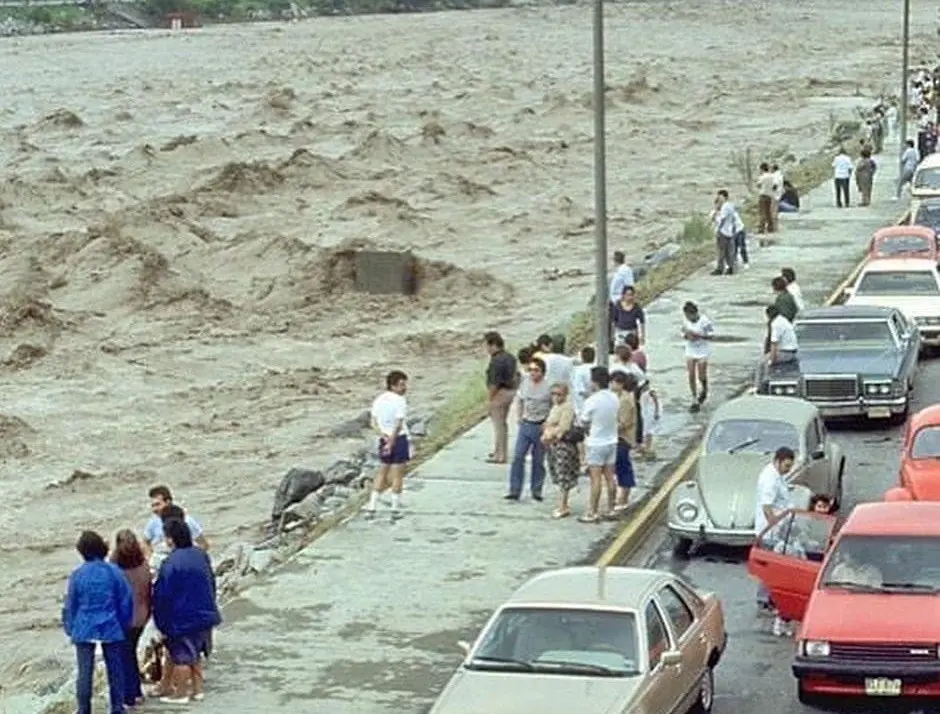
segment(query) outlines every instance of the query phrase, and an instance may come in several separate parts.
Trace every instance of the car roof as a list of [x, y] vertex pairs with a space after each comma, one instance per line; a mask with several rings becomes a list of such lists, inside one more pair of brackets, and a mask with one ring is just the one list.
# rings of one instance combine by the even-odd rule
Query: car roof
[[836, 305], [803, 310], [797, 317], [797, 321], [802, 321], [843, 319], [886, 319], [897, 312], [896, 308], [881, 306], [855, 305]]
[[767, 419], [803, 425], [817, 416], [817, 408], [809, 402], [798, 398], [782, 396], [744, 395], [723, 403], [716, 409], [709, 424], [715, 424], [722, 420], [747, 418], [752, 419]]
[[548, 571], [532, 578], [516, 590], [504, 606], [527, 604], [585, 605], [591, 607], [637, 609], [657, 586], [673, 579], [671, 574], [660, 571], [622, 567], [579, 566]]
[[907, 536], [940, 535], [940, 502], [926, 502], [897, 501], [899, 502], [878, 502], [859, 504], [851, 513], [841, 530], [841, 535], [888, 535]]
[[936, 426], [940, 425], [940, 404], [934, 404], [923, 409], [911, 416], [909, 427], [913, 432], [926, 426]]
[[917, 168], [918, 170], [926, 168], [935, 168], [940, 167], [940, 155], [936, 154], [930, 154], [922, 160]]
[[862, 273], [873, 272], [935, 272], [937, 269], [937, 261], [931, 258], [913, 257], [882, 257], [865, 263]]
[[877, 241], [882, 238], [905, 236], [909, 236], [913, 235], [930, 239], [935, 239], [935, 233], [931, 228], [915, 224], [906, 224], [904, 225], [895, 225], [882, 228], [875, 232], [873, 239]]

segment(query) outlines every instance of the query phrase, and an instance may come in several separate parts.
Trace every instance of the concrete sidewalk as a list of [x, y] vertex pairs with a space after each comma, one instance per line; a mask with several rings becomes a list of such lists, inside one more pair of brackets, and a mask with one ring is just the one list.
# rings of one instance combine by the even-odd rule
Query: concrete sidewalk
[[[430, 460], [406, 483], [406, 517], [394, 525], [381, 518], [371, 523], [358, 517], [328, 533], [269, 580], [257, 584], [225, 608], [225, 625], [218, 633], [216, 654], [208, 671], [208, 697], [198, 710], [207, 714], [237, 712], [351, 714], [355, 712], [423, 713], [460, 659], [457, 639], [472, 639], [487, 615], [523, 580], [539, 570], [580, 561], [600, 548], [617, 526], [551, 520], [554, 492], [548, 491], [546, 502], [504, 503], [508, 468], [484, 463], [490, 442], [490, 426], [485, 422]], [[668, 473], [670, 465], [707, 422], [710, 410], [737, 389], [758, 357], [764, 329], [763, 307], [771, 300], [770, 280], [784, 266], [794, 267], [808, 304], [819, 304], [856, 263], [873, 230], [895, 221], [903, 206], [892, 201], [896, 144], [890, 142], [877, 175], [873, 207], [835, 210], [830, 183], [808, 196], [806, 214], [785, 217], [778, 245], [760, 248], [751, 240], [751, 269], [730, 277], [713, 277], [705, 269], [648, 306], [650, 374], [664, 404], [659, 463], [639, 465], [637, 500]], [[686, 299], [695, 299], [714, 320], [724, 341], [714, 346], [711, 401], [700, 415], [688, 415], [682, 341], [678, 335], [679, 308]], [[583, 484], [572, 505], [580, 513], [586, 493]]]

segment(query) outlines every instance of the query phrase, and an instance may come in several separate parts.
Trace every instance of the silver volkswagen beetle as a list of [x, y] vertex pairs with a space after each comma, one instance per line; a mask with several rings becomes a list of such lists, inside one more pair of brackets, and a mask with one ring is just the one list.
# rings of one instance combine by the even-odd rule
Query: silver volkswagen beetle
[[668, 526], [677, 556], [687, 556], [693, 546], [708, 542], [731, 546], [748, 546], [754, 541], [754, 521], [758, 475], [779, 447], [791, 447], [797, 455], [796, 463], [788, 477], [793, 508], [806, 508], [813, 494], [825, 494], [835, 499], [836, 507], [841, 503], [845, 458], [840, 447], [831, 440], [816, 407], [803, 400], [789, 397], [746, 395], [724, 403], [716, 410], [707, 427], [693, 477], [679, 484], [670, 495], [668, 510]]

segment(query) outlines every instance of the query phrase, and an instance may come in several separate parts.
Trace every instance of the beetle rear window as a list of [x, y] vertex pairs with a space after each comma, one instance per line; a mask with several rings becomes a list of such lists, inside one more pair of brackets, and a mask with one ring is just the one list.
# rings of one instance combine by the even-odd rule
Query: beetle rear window
[[918, 431], [913, 440], [911, 448], [911, 457], [914, 459], [940, 459], [940, 427], [932, 426], [922, 428]]
[[799, 454], [800, 448], [799, 432], [796, 427], [787, 422], [764, 419], [728, 419], [716, 423], [709, 432], [706, 444], [706, 453], [730, 452], [735, 453], [772, 453], [782, 446], [789, 447]]

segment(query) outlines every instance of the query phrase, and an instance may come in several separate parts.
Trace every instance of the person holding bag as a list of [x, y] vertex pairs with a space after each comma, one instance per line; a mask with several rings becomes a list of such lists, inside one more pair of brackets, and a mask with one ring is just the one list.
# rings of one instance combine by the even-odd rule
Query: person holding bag
[[543, 428], [542, 441], [546, 449], [548, 470], [553, 483], [559, 488], [560, 494], [559, 504], [552, 517], [558, 520], [571, 515], [569, 500], [570, 491], [576, 486], [580, 470], [580, 462], [578, 445], [583, 439], [583, 432], [575, 423], [575, 411], [570, 399], [568, 385], [560, 382], [551, 386], [552, 406]]

